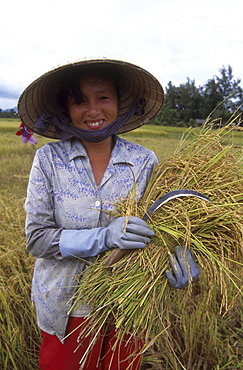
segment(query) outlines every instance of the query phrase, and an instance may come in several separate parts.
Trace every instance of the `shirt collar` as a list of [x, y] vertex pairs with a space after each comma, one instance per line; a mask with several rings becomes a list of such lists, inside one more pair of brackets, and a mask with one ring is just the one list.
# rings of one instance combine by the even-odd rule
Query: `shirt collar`
[[[114, 147], [112, 151], [111, 158], [112, 163], [115, 164], [122, 163], [126, 163], [130, 165], [134, 165], [133, 164], [128, 146], [124, 143], [128, 143], [126, 141], [117, 136], [115, 138], [115, 142]], [[69, 161], [71, 161], [76, 158], [79, 157], [87, 157], [87, 154], [85, 149], [83, 145], [80, 140], [75, 138], [71, 138], [70, 140], [66, 141]]]
[[80, 140], [81, 139], [71, 138], [65, 142], [67, 145], [67, 149], [69, 161], [71, 161], [76, 158], [79, 157], [87, 157], [87, 153], [83, 145]]
[[133, 165], [133, 160], [132, 162], [131, 154], [129, 150], [129, 142], [128, 142], [124, 140], [119, 137], [116, 137], [115, 145], [114, 146], [111, 156], [111, 160], [113, 164], [124, 163], [126, 163], [130, 165]]

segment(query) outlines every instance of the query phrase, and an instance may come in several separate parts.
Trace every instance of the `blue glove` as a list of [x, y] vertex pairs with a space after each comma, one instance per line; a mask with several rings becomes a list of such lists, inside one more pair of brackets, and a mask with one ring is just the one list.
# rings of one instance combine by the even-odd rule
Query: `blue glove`
[[171, 265], [174, 275], [168, 270], [165, 272], [168, 279], [170, 285], [175, 288], [179, 289], [187, 287], [189, 280], [195, 281], [193, 280], [201, 273], [195, 261], [193, 251], [188, 250], [185, 246], [181, 247], [177, 246], [175, 249], [176, 256], [174, 255], [169, 256], [170, 265]]
[[150, 243], [150, 237], [154, 236], [154, 232], [153, 232], [145, 221], [137, 217], [131, 216], [128, 221], [126, 225], [127, 217], [122, 217], [116, 218], [107, 228], [107, 238], [106, 243], [108, 248], [117, 247], [121, 249], [131, 249], [144, 248], [146, 243]]
[[62, 230], [59, 243], [59, 247], [62, 257], [66, 258], [69, 257], [90, 257], [95, 256], [111, 248], [117, 247], [121, 249], [133, 249], [145, 247], [145, 244], [150, 242], [150, 237], [154, 236], [154, 233], [145, 221], [137, 217], [130, 217], [126, 225], [127, 217], [117, 217], [107, 227], [79, 230]]

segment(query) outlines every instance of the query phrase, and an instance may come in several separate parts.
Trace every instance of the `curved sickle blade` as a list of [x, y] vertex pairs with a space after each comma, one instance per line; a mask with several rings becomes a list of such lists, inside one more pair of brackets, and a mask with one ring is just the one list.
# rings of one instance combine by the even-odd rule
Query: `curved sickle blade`
[[[178, 190], [174, 190], [169, 192], [165, 194], [153, 203], [153, 204], [146, 212], [143, 217], [143, 220], [147, 221], [149, 217], [164, 204], [169, 201], [175, 198], [186, 196], [194, 196], [207, 201], [210, 201], [210, 199], [201, 193], [193, 190], [185, 189], [180, 189]], [[105, 260], [103, 264], [106, 269], [111, 270], [112, 270], [112, 265], [117, 262], [127, 254], [130, 250], [127, 249], [123, 250], [125, 249], [114, 248], [107, 258]]]
[[143, 220], [147, 221], [149, 217], [163, 205], [169, 201], [175, 198], [187, 196], [194, 196], [207, 201], [210, 201], [210, 199], [201, 193], [193, 190], [187, 189], [177, 189], [179, 190], [175, 190], [168, 192], [154, 202], [152, 206], [148, 209], [143, 217]]

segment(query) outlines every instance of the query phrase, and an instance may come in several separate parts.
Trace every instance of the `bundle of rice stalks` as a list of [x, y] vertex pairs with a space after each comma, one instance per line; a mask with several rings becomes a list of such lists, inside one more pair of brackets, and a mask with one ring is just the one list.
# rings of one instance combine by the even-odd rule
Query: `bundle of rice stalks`
[[[243, 178], [239, 157], [232, 145], [225, 145], [224, 140], [228, 140], [224, 130], [203, 129], [198, 133], [187, 147], [181, 146], [172, 157], [162, 163], [155, 169], [145, 193], [138, 205], [134, 200], [132, 195], [118, 206], [119, 215], [126, 216], [132, 215], [142, 217], [151, 204], [168, 191], [185, 188], [198, 191], [210, 198], [211, 202], [192, 197], [180, 198], [168, 202], [151, 216], [149, 222], [156, 235], [145, 249], [130, 252], [112, 267], [112, 272], [106, 270], [103, 265], [106, 256], [99, 258], [85, 273], [75, 297], [77, 303], [88, 302], [94, 309], [89, 316], [90, 324], [80, 336], [96, 332], [112, 317], [120, 338], [127, 332], [135, 336], [146, 333], [144, 348], [146, 352], [145, 361], [153, 366], [152, 369], [180, 369], [195, 370], [200, 369], [243, 368], [243, 332], [241, 328], [243, 317], [240, 309], [242, 302], [243, 229], [242, 225], [243, 213]], [[194, 251], [201, 273], [197, 281], [184, 290], [176, 290], [170, 287], [164, 272], [170, 268], [168, 257], [177, 245], [185, 245]]]

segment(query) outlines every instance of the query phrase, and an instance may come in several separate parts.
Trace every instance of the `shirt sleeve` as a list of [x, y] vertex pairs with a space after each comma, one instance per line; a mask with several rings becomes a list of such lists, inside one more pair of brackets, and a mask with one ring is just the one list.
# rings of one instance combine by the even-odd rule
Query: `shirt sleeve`
[[48, 161], [43, 162], [40, 158], [37, 150], [30, 174], [29, 182], [27, 190], [27, 196], [25, 204], [26, 218], [25, 230], [26, 238], [26, 247], [30, 254], [37, 258], [55, 258], [59, 259], [62, 258], [59, 250], [59, 242], [62, 229], [56, 224], [54, 216], [54, 208], [52, 196], [53, 192], [50, 179], [51, 177], [51, 167], [48, 172]]

